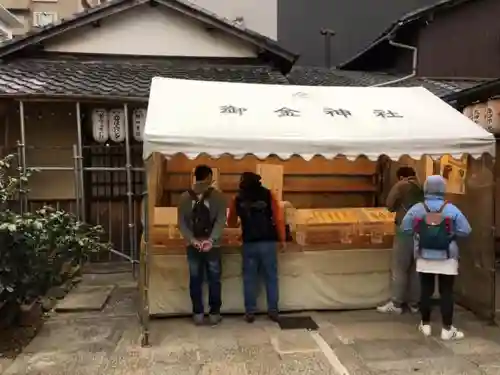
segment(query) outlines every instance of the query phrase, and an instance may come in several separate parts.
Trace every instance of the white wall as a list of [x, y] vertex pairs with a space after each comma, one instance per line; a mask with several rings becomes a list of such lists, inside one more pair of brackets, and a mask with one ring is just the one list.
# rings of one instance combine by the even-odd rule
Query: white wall
[[60, 37], [53, 39], [46, 45], [45, 50], [49, 51], [81, 53], [162, 56], [231, 57], [256, 57], [256, 48], [234, 37], [224, 34], [217, 30], [208, 31], [201, 23], [162, 6], [152, 7], [144, 5], [103, 20], [100, 27], [94, 27], [90, 26], [66, 33]]

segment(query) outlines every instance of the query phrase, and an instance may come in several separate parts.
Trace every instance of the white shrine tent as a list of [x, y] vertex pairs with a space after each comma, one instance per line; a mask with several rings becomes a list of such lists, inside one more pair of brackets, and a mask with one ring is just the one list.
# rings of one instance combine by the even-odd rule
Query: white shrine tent
[[465, 153], [477, 158], [486, 152], [494, 156], [495, 148], [494, 136], [434, 95], [423, 87], [319, 87], [253, 84], [187, 80], [156, 77], [152, 82], [144, 134], [144, 158], [147, 159], [152, 152], [159, 152], [167, 156], [182, 153], [193, 159], [201, 153], [216, 157], [226, 153], [238, 158], [251, 153], [262, 159], [274, 153], [284, 160], [295, 154], [307, 160], [316, 155], [332, 158], [340, 154], [353, 160], [362, 154], [375, 161], [380, 155], [386, 155], [395, 160], [406, 154], [418, 160], [423, 155], [438, 157], [445, 154], [458, 158]]

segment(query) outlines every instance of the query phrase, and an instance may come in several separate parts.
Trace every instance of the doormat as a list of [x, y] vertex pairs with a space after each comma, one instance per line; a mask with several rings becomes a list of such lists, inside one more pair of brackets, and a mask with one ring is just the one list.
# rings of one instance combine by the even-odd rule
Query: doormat
[[316, 330], [319, 328], [315, 321], [309, 316], [280, 316], [278, 324], [282, 330], [302, 329], [311, 330]]

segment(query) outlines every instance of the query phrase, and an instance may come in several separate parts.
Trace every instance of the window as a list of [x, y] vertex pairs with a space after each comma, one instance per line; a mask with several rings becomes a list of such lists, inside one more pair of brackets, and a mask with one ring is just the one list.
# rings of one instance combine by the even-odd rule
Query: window
[[33, 15], [33, 26], [38, 27], [43, 27], [53, 23], [57, 21], [57, 13], [55, 12], [34, 12]]

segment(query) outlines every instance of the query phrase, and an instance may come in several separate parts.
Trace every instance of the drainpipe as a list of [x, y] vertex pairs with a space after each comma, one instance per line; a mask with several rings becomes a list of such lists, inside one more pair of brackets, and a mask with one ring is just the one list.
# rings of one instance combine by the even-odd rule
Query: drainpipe
[[322, 29], [321, 28], [320, 33], [324, 38], [324, 55], [325, 67], [329, 69], [331, 68], [331, 39], [333, 35], [334, 37], [336, 33], [332, 30], [328, 29]]
[[418, 49], [417, 47], [395, 42], [391, 39], [387, 39], [390, 45], [395, 47], [407, 49], [412, 51], [412, 71], [409, 75], [393, 80], [381, 83], [371, 86], [372, 87], [380, 87], [402, 82], [412, 78], [417, 75], [417, 65]]

